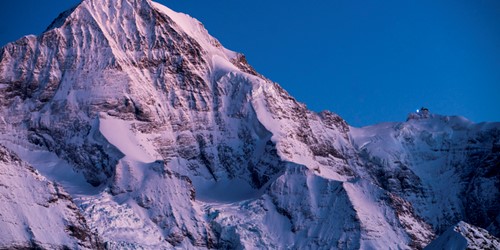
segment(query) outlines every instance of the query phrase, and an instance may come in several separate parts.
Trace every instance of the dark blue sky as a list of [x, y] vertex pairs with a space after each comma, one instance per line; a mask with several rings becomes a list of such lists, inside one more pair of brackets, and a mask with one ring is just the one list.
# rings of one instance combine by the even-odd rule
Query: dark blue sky
[[[403, 121], [408, 113], [422, 106], [428, 107], [432, 112], [449, 115], [462, 115], [476, 122], [487, 121], [500, 121], [500, 0], [401, 0], [379, 1], [326, 0], [308, 1], [303, 0], [245, 1], [226, 0], [204, 1], [161, 0], [160, 2], [177, 11], [187, 13], [203, 22], [206, 28], [228, 48], [245, 54], [248, 60], [260, 73], [282, 85], [289, 93], [315, 111], [327, 109], [339, 114], [355, 127], [386, 121]], [[64, 1], [17, 0], [13, 1], [0, 1], [0, 46], [27, 34], [37, 34], [43, 31], [59, 13], [75, 4], [78, 0]]]

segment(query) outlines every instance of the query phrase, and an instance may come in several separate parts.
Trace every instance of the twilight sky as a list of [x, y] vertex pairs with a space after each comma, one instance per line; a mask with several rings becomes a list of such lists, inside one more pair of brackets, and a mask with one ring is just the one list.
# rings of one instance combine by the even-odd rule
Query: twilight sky
[[[323, 0], [309, 1], [301, 0], [245, 1], [225, 0], [209, 1], [157, 0], [174, 10], [187, 13], [201, 21], [213, 36], [219, 39], [225, 47], [245, 54], [249, 62], [257, 71], [281, 85], [293, 96], [316, 112], [327, 109], [337, 113], [354, 126], [362, 126], [385, 121], [404, 121], [408, 113], [422, 106], [428, 107], [432, 112], [448, 115], [462, 115], [476, 122], [487, 121], [500, 121], [500, 0], [388, 0], [384, 1], [368, 0]], [[38, 0], [18, 0], [14, 1], [0, 1], [0, 47], [25, 35], [41, 33], [60, 12], [76, 4], [79, 0], [42, 1]]]

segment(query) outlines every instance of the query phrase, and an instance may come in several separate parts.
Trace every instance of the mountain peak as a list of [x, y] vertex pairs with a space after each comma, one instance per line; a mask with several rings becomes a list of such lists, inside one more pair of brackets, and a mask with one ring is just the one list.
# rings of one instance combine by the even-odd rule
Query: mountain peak
[[[73, 236], [79, 237], [91, 247], [93, 243], [84, 240], [94, 238], [112, 249], [167, 249], [178, 248], [223, 249], [314, 248], [337, 249], [394, 249], [423, 248], [432, 238], [460, 219], [485, 228], [498, 216], [498, 175], [500, 124], [477, 125], [458, 118], [434, 115], [404, 123], [389, 123], [363, 128], [352, 128], [339, 116], [330, 112], [314, 113], [297, 101], [278, 85], [259, 75], [247, 63], [243, 56], [226, 49], [195, 19], [148, 0], [85, 0], [73, 9], [62, 14], [47, 31], [39, 36], [29, 36], [0, 49], [0, 144], [17, 156], [2, 160], [0, 147], [0, 211], [0, 228], [9, 228], [0, 233], [0, 250], [42, 245], [46, 248], [71, 248], [68, 242], [79, 243]], [[47, 214], [54, 225], [30, 217]], [[62, 238], [45, 237], [45, 232], [61, 232]], [[33, 170], [19, 168], [21, 160]], [[44, 180], [29, 186], [36, 178]], [[75, 211], [66, 211], [72, 203]], [[38, 208], [47, 213], [32, 212]]]
[[101, 4], [110, 5], [121, 5], [125, 3], [127, 3], [133, 5], [141, 5], [145, 3], [150, 4], [151, 2], [151, 0], [82, 0], [81, 3]]
[[[122, 0], [118, 1], [106, 0], [83, 0], [80, 4], [69, 10], [60, 14], [47, 29], [45, 33], [60, 29], [63, 35], [74, 35], [76, 40], [83, 36], [89, 38], [86, 42], [96, 42], [103, 43], [101, 47], [110, 47], [117, 62], [132, 55], [124, 55], [123, 52], [127, 53], [150, 54], [154, 50], [161, 52], [171, 49], [173, 44], [193, 47], [189, 50], [193, 52], [199, 57], [205, 53], [215, 54], [227, 59], [236, 61], [242, 56], [222, 47], [218, 40], [212, 37], [199, 21], [185, 14], [178, 13], [160, 4], [147, 0]], [[212, 58], [204, 58], [210, 60]]]
[[151, 6], [151, 1], [147, 0], [121, 0], [117, 1], [103, 0], [83, 0], [72, 8], [61, 13], [49, 26], [46, 30], [50, 30], [54, 28], [57, 28], [63, 25], [67, 19], [71, 16], [71, 19], [76, 19], [81, 18], [82, 13], [90, 13], [94, 15], [99, 15], [103, 13], [110, 17], [114, 16], [120, 12], [115, 11], [124, 7], [126, 7], [125, 9], [138, 11], [147, 6]]
[[[140, 10], [144, 8], [150, 8], [153, 1], [147, 0], [82, 0], [78, 6], [83, 6], [90, 7], [99, 11], [106, 12], [110, 12], [110, 11], [122, 9], [122, 10], [126, 9]], [[96, 8], [102, 8], [99, 10]]]

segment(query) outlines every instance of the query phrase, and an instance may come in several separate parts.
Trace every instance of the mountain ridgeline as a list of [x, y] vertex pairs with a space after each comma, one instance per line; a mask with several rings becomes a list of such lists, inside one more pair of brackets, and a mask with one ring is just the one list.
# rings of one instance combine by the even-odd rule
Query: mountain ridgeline
[[298, 102], [277, 84], [259, 74], [248, 64], [243, 55], [224, 48], [197, 20], [149, 0], [83, 0], [80, 4], [62, 14], [39, 36], [26, 36], [0, 49], [0, 229], [0, 249], [125, 249], [424, 249], [439, 249], [455, 238], [460, 240], [459, 248], [499, 248], [500, 222], [500, 123], [473, 123], [462, 117], [412, 114], [406, 122], [385, 123], [361, 128], [350, 127], [340, 116], [328, 111], [317, 113]]

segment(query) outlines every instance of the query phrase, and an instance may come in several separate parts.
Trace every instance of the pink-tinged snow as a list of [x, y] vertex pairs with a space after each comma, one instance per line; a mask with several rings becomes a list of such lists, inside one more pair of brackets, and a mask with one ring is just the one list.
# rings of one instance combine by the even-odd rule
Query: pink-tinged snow
[[99, 131], [107, 140], [107, 141], [113, 145], [125, 155], [128, 160], [136, 161], [144, 163], [149, 163], [159, 159], [157, 155], [153, 155], [154, 149], [152, 145], [148, 145], [148, 136], [132, 131], [131, 122], [129, 122], [102, 114], [99, 120]]
[[11, 141], [4, 137], [2, 143], [3, 145], [7, 146], [17, 154], [24, 161], [35, 168], [40, 174], [52, 181], [61, 185], [64, 189], [66, 191], [75, 196], [84, 195], [90, 195], [97, 194], [100, 190], [94, 187], [87, 182], [82, 174], [75, 171], [69, 163], [61, 159], [54, 153], [31, 147], [24, 147]]
[[399, 223], [395, 215], [394, 211], [388, 208], [388, 204], [385, 204], [381, 198], [383, 191], [375, 185], [363, 180], [360, 180], [353, 183], [348, 182], [344, 183], [344, 187], [347, 192], [360, 221], [362, 234], [360, 249], [404, 249], [408, 244], [408, 239], [405, 232], [401, 228], [390, 226]]
[[[105, 147], [116, 149], [121, 153], [111, 178], [99, 188], [92, 187], [69, 163], [15, 135], [0, 135], [0, 142], [13, 150], [45, 177], [63, 186], [75, 199], [88, 223], [114, 249], [151, 249], [174, 248], [165, 238], [172, 233], [183, 237], [177, 248], [196, 248], [185, 234], [189, 232], [193, 238], [206, 234], [207, 225], [218, 229], [222, 241], [233, 242], [236, 248], [257, 249], [281, 249], [318, 247], [348, 249], [407, 249], [410, 242], [409, 231], [421, 239], [432, 234], [412, 213], [397, 214], [387, 200], [387, 192], [369, 180], [368, 175], [357, 160], [358, 151], [366, 151], [371, 159], [386, 167], [387, 172], [394, 170], [396, 161], [407, 165], [422, 179], [424, 191], [432, 192], [432, 198], [442, 202], [430, 210], [418, 203], [412, 204], [417, 212], [430, 220], [449, 207], [459, 206], [458, 183], [436, 181], [436, 175], [445, 180], [456, 180], [453, 170], [439, 168], [447, 163], [446, 155], [432, 151], [432, 147], [451, 139], [460, 141], [470, 129], [488, 129], [492, 124], [475, 125], [463, 118], [433, 116], [429, 119], [412, 120], [406, 123], [387, 123], [361, 128], [350, 127], [348, 133], [333, 126], [327, 127], [316, 113], [305, 113], [307, 124], [319, 141], [327, 141], [346, 158], [328, 154], [320, 156], [313, 153], [310, 145], [294, 137], [304, 125], [298, 122], [294, 113], [272, 113], [270, 105], [276, 105], [280, 111], [300, 110], [301, 105], [285, 95], [277, 85], [261, 77], [245, 73], [231, 62], [239, 55], [222, 47], [197, 20], [156, 3], [144, 2], [172, 19], [177, 32], [188, 35], [201, 45], [203, 59], [209, 65], [189, 68], [193, 74], [206, 82], [210, 92], [216, 89], [222, 93], [217, 107], [224, 129], [218, 127], [213, 114], [199, 115], [212, 107], [198, 113], [181, 107], [170, 106], [170, 97], [160, 91], [152, 83], [173, 81], [175, 77], [158, 79], [154, 73], [135, 66], [141, 52], [124, 49], [122, 42], [135, 35], [154, 36], [146, 29], [152, 25], [130, 18], [118, 18], [124, 13], [132, 18], [138, 15], [131, 1], [85, 0], [71, 18], [83, 18], [98, 27], [76, 36], [77, 44], [92, 41], [86, 49], [71, 52], [94, 63], [96, 72], [80, 69], [89, 65], [81, 63], [77, 68], [64, 74], [58, 69], [50, 70], [50, 78], [63, 82], [53, 100], [68, 103], [67, 107], [86, 117], [83, 111], [90, 106], [105, 103], [111, 105], [135, 99], [139, 103], [145, 103], [143, 109], [152, 113], [152, 120], [160, 121], [142, 132], [138, 127], [149, 124], [113, 110], [101, 113], [95, 120], [89, 138], [73, 137], [75, 141], [91, 140], [103, 136]], [[175, 130], [169, 119], [176, 115], [182, 116], [186, 122], [199, 122], [210, 138], [236, 148], [242, 143], [236, 134], [240, 127], [248, 128], [256, 143], [251, 157], [258, 158], [264, 154], [266, 141], [270, 138], [284, 167], [260, 189], [251, 186], [247, 176], [228, 177], [218, 165], [213, 174], [206, 168], [188, 169], [192, 160], [175, 155], [162, 158], [155, 142], [170, 142], [161, 145], [177, 147], [178, 137], [196, 143], [195, 129]], [[9, 216], [41, 230], [43, 221], [32, 216], [46, 212], [43, 208], [25, 216], [33, 205], [29, 200], [33, 194], [22, 189], [19, 213], [9, 207]], [[43, 127], [51, 127], [59, 116], [39, 109], [31, 113], [33, 121]], [[1, 130], [19, 132], [10, 127], [4, 117], [0, 117]], [[0, 237], [25, 238], [18, 226], [11, 235]], [[33, 178], [24, 176], [22, 180], [12, 179], [6, 185], [28, 182]], [[58, 227], [63, 215], [54, 214], [48, 216]], [[64, 243], [68, 239], [44, 237], [45, 242]], [[237, 119], [229, 115], [243, 110], [248, 119]], [[108, 69], [109, 62], [116, 60], [121, 70]], [[28, 46], [35, 47], [37, 37], [26, 37]], [[22, 112], [20, 102], [10, 113]], [[215, 148], [206, 148], [208, 152], [216, 156]], [[28, 189], [38, 191], [37, 187], [28, 183]], [[402, 224], [412, 225], [411, 229], [403, 228]], [[199, 154], [199, 144], [192, 150]], [[49, 227], [55, 234], [60, 229]], [[235, 91], [234, 96], [229, 96], [229, 91]], [[77, 33], [79, 26], [71, 30]], [[8, 80], [15, 76], [3, 76]], [[341, 171], [345, 167], [353, 171]]]
[[227, 59], [233, 59], [237, 57], [237, 53], [226, 49], [222, 47], [222, 46], [218, 41], [208, 34], [202, 23], [186, 14], [176, 12], [161, 4], [152, 1], [152, 5], [157, 9], [165, 14], [175, 22], [179, 27], [179, 31], [186, 32], [190, 37], [194, 38], [197, 42], [201, 44], [204, 49], [209, 50], [209, 54], [214, 54], [225, 57], [227, 61]]
[[79, 219], [77, 215], [78, 210], [71, 201], [59, 197], [58, 193], [65, 194], [61, 187], [49, 181], [35, 170], [24, 162], [6, 157], [4, 148], [0, 146], [0, 152], [4, 158], [0, 160], [0, 225], [2, 225], [0, 232], [0, 246], [6, 246], [29, 247], [32, 243], [36, 243], [41, 247], [49, 249], [64, 245], [73, 248], [87, 249], [85, 246], [79, 246], [77, 240], [71, 236], [67, 228]]

